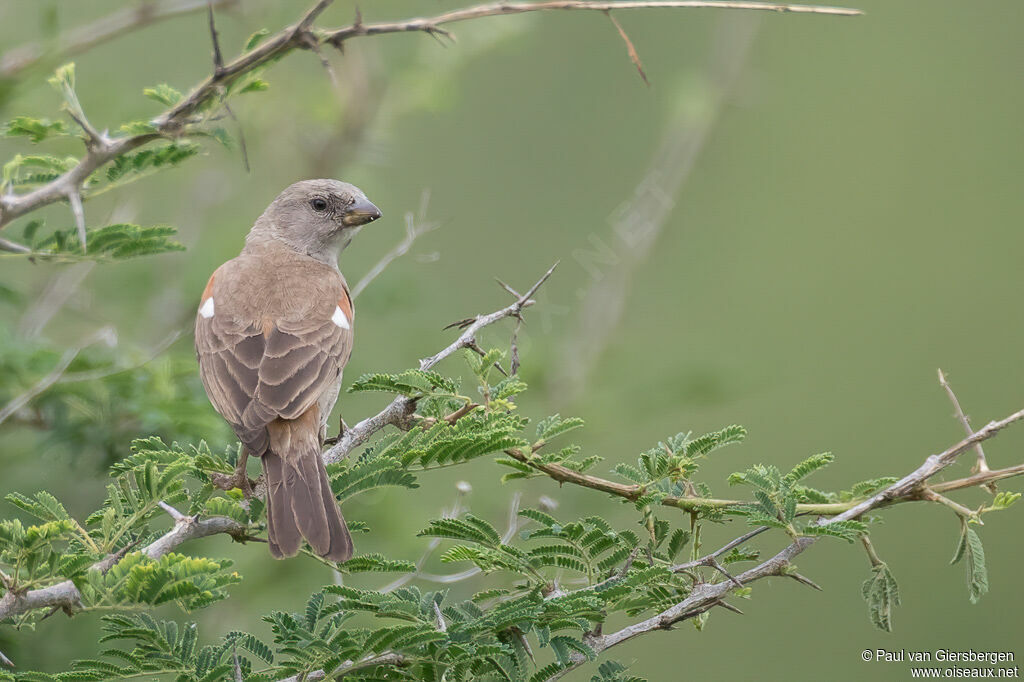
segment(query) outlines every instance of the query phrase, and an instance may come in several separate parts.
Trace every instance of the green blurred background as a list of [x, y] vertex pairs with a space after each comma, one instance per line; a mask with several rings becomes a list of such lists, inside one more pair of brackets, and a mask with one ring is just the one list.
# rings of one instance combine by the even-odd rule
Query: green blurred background
[[[640, 51], [651, 86], [643, 84], [612, 24], [598, 12], [495, 17], [453, 26], [459, 42], [446, 48], [424, 34], [392, 35], [349, 42], [344, 56], [329, 54], [341, 84], [340, 96], [312, 53], [294, 53], [265, 73], [271, 90], [235, 100], [253, 171], [246, 174], [239, 153], [211, 146], [205, 156], [87, 203], [91, 224], [123, 215], [138, 223], [178, 225], [188, 251], [90, 269], [75, 293], [37, 339], [61, 345], [105, 323], [116, 327], [122, 352], [142, 357], [177, 328], [190, 326], [196, 300], [213, 268], [237, 253], [250, 223], [283, 186], [303, 177], [338, 176], [362, 187], [385, 214], [342, 255], [342, 269], [353, 283], [402, 238], [407, 211], [439, 226], [388, 268], [357, 301], [359, 333], [347, 376], [406, 367], [449, 342], [443, 324], [506, 304], [493, 276], [525, 288], [557, 259], [562, 262], [521, 334], [526, 415], [558, 412], [585, 417], [584, 452], [603, 455], [599, 476], [670, 434], [745, 424], [751, 436], [706, 464], [703, 477], [723, 496], [727, 474], [761, 461], [787, 467], [814, 452], [833, 451], [839, 460], [814, 482], [831, 489], [876, 475], [902, 475], [962, 436], [934, 374], [942, 366], [977, 426], [1023, 407], [1020, 357], [1024, 325], [1016, 306], [1022, 282], [1023, 6], [1019, 1], [899, 3], [864, 0], [861, 18], [690, 10], [643, 10], [616, 15]], [[962, 566], [948, 566], [957, 536], [957, 519], [946, 509], [907, 505], [887, 512], [874, 544], [901, 581], [904, 600], [893, 635], [874, 631], [859, 593], [869, 565], [859, 548], [824, 541], [799, 559], [799, 569], [826, 588], [822, 595], [790, 581], [759, 582], [743, 616], [717, 610], [702, 633], [688, 625], [632, 641], [612, 654], [649, 679], [909, 679], [909, 665], [860, 662], [865, 648], [1023, 650], [1020, 509], [993, 516], [983, 529], [993, 589], [978, 605], [968, 604]], [[358, 547], [414, 561], [427, 545], [414, 534], [454, 498], [456, 480], [473, 484], [465, 504], [500, 526], [517, 489], [527, 505], [552, 496], [564, 518], [601, 511], [627, 528], [636, 522], [630, 507], [544, 480], [500, 487], [497, 466], [485, 460], [427, 477], [417, 492], [386, 491], [363, 497], [344, 511], [375, 529]], [[140, 91], [163, 81], [185, 91], [210, 70], [210, 43], [202, 12], [151, 26], [76, 55], [81, 103], [98, 128], [160, 112]], [[77, 514], [91, 511], [103, 495], [105, 456], [21, 425], [0, 430], [0, 493], [51, 489]], [[257, 616], [271, 609], [298, 609], [304, 596], [332, 578], [312, 561], [271, 562], [260, 546], [238, 547], [221, 536], [184, 549], [234, 558], [245, 577], [227, 602], [197, 616], [208, 638], [242, 627], [264, 632]], [[60, 32], [115, 11], [124, 1], [0, 0], [0, 53], [34, 40], [52, 49]], [[56, 616], [33, 633], [3, 634], [0, 648], [21, 665], [54, 671], [93, 649], [98, 618]], [[218, 13], [222, 43], [230, 56], [253, 31], [291, 23], [308, 3], [244, 0]], [[5, 335], [17, 336], [23, 313], [68, 267], [7, 260], [0, 281], [24, 298], [3, 308]], [[58, 116], [46, 64], [19, 74], [0, 105], [0, 115]], [[168, 369], [168, 395], [194, 394], [190, 328], [153, 362]], [[205, 404], [189, 423], [143, 414], [133, 435], [152, 422], [166, 435], [201, 433], [219, 447], [230, 440]], [[363, 5], [366, 21], [440, 12], [456, 3], [420, 0]], [[1010, 431], [986, 447], [993, 467], [1019, 463], [1024, 431]], [[384, 397], [342, 397], [341, 408], [350, 424], [380, 408]], [[352, 21], [353, 3], [338, 0], [318, 24], [333, 27]], [[452, 586], [462, 596], [502, 580], [494, 576]], [[742, 532], [736, 521], [711, 531], [712, 545]], [[509, 327], [489, 330], [484, 345], [507, 345]], [[65, 206], [45, 210], [53, 226], [70, 223]], [[0, 139], [0, 160], [26, 148]], [[983, 495], [973, 490], [960, 499], [978, 505]], [[771, 537], [760, 548], [775, 552], [782, 542]], [[127, 451], [126, 439], [107, 448], [117, 455]]]

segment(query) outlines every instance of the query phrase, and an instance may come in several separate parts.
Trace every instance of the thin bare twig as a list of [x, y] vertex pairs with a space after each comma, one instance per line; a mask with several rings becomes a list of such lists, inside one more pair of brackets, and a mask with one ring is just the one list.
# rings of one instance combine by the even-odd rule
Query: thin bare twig
[[13, 669], [17, 666], [0, 650], [0, 665], [2, 665]]
[[29, 339], [38, 337], [42, 331], [53, 317], [75, 293], [96, 265], [94, 261], [76, 264], [60, 269], [47, 284], [42, 294], [25, 311], [18, 324], [19, 334]]
[[625, 313], [630, 281], [646, 260], [673, 213], [677, 196], [682, 191], [740, 79], [760, 23], [758, 16], [724, 16], [713, 40], [711, 58], [703, 80], [706, 85], [700, 97], [708, 106], [680, 108], [664, 128], [651, 162], [632, 192], [608, 218], [612, 241], [607, 243], [595, 233], [590, 238], [601, 254], [600, 259], [584, 248], [575, 249], [572, 254], [590, 280], [572, 328], [560, 346], [560, 359], [556, 366], [557, 378], [549, 384], [557, 401], [572, 401], [580, 395], [592, 370], [611, 340]]
[[[941, 387], [944, 389], [949, 399], [953, 406], [955, 416], [964, 428], [965, 432], [969, 435], [973, 432], [968, 416], [965, 414], [941, 367], [938, 371], [938, 376]], [[982, 445], [979, 443], [975, 445], [975, 450], [977, 457], [975, 466], [971, 471], [984, 473], [990, 471]], [[984, 486], [994, 495], [997, 491], [994, 482]]]
[[620, 35], [626, 46], [629, 57], [639, 73], [645, 85], [651, 86], [644, 69], [642, 62], [636, 49], [632, 41], [619, 22], [608, 9], [605, 13]]
[[431, 35], [450, 35], [441, 25], [490, 16], [540, 11], [598, 11], [659, 8], [722, 9], [805, 13], [846, 16], [862, 14], [859, 10], [834, 7], [756, 2], [718, 2], [707, 0], [626, 0], [611, 2], [591, 0], [558, 0], [542, 2], [483, 4], [442, 13], [432, 17], [391, 22], [365, 23], [360, 19], [346, 27], [314, 33], [312, 25], [332, 0], [319, 0], [297, 23], [269, 37], [251, 50], [228, 62], [199, 84], [181, 101], [153, 120], [154, 132], [109, 139], [102, 137], [88, 146], [86, 155], [72, 168], [55, 179], [25, 194], [0, 197], [0, 228], [23, 215], [81, 192], [83, 184], [95, 171], [121, 155], [165, 137], [179, 135], [197, 121], [194, 115], [203, 107], [220, 96], [232, 84], [249, 73], [297, 49], [309, 49], [310, 39], [338, 47], [351, 38], [403, 32], [422, 32]]
[[[403, 396], [396, 398], [378, 414], [363, 420], [350, 428], [339, 438], [338, 442], [324, 453], [323, 458], [326, 463], [338, 461], [345, 458], [353, 450], [367, 441], [372, 435], [388, 426], [411, 426], [410, 419], [415, 409], [415, 400]], [[506, 318], [520, 315], [524, 308], [534, 303], [532, 297], [543, 283], [550, 277], [558, 263], [556, 263], [522, 296], [506, 307], [486, 315], [478, 315], [466, 327], [457, 339], [436, 354], [420, 360], [419, 365], [420, 370], [431, 369], [440, 362], [462, 349], [476, 343], [476, 334], [484, 328]]]
[[[0, 55], [0, 76], [9, 78], [43, 61], [54, 63], [135, 30], [175, 17], [205, 9], [209, 0], [165, 0], [161, 2], [139, 2], [132, 6], [122, 8], [102, 18], [63, 33], [51, 43], [34, 42], [16, 47]], [[237, 5], [240, 0], [212, 0], [215, 5], [222, 7]]]
[[440, 223], [426, 220], [426, 212], [429, 204], [430, 194], [429, 189], [422, 192], [418, 215], [410, 211], [405, 214], [406, 233], [402, 241], [398, 244], [377, 262], [366, 275], [361, 278], [352, 290], [351, 297], [354, 299], [394, 261], [404, 255], [409, 251], [416, 239], [440, 227]]
[[116, 341], [116, 335], [112, 327], [105, 327], [90, 335], [78, 345], [65, 351], [53, 370], [26, 391], [9, 401], [0, 411], [0, 425], [11, 416], [59, 380], [81, 351], [87, 347], [101, 341], [113, 345]]

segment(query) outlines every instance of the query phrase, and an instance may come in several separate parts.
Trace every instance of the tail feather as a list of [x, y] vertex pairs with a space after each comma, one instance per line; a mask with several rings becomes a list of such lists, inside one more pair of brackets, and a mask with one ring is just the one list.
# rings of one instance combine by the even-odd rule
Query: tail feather
[[267, 483], [268, 538], [272, 555], [276, 558], [290, 557], [298, 553], [303, 537], [318, 555], [333, 561], [345, 561], [351, 557], [353, 549], [352, 539], [329, 485], [327, 473], [320, 457], [318, 430], [313, 432], [299, 424], [300, 419], [295, 421], [278, 420], [270, 430], [270, 448], [262, 457]]

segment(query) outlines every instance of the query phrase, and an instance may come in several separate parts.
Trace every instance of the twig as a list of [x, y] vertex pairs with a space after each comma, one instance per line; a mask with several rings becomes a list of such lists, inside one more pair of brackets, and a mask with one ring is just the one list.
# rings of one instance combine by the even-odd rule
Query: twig
[[[427, 548], [416, 563], [414, 572], [401, 576], [391, 583], [378, 590], [384, 593], [391, 592], [403, 586], [419, 575], [423, 566], [429, 558], [441, 543], [442, 538], [432, 538]], [[456, 484], [457, 494], [450, 510], [442, 509], [441, 518], [456, 518], [462, 513], [462, 498], [471, 491], [468, 484]]]
[[277, 682], [320, 682], [329, 678], [342, 679], [349, 674], [369, 668], [381, 666], [391, 666], [402, 667], [406, 663], [404, 655], [393, 652], [386, 652], [377, 656], [369, 657], [358, 662], [346, 661], [330, 673], [320, 670], [302, 675], [297, 675], [281, 679]]
[[[0, 57], [0, 76], [10, 78], [42, 61], [56, 62], [69, 56], [81, 53], [93, 47], [132, 31], [175, 17], [201, 10], [206, 8], [208, 0], [166, 0], [162, 2], [141, 2], [132, 7], [122, 8], [100, 19], [62, 33], [52, 44], [30, 43], [9, 50]], [[225, 7], [239, 4], [239, 0], [213, 0], [215, 5]]]
[[622, 26], [608, 9], [604, 12], [616, 29], [626, 46], [629, 57], [639, 73], [645, 85], [650, 86], [650, 83], [645, 72], [642, 62], [634, 45]]
[[921, 490], [920, 495], [922, 499], [941, 504], [950, 508], [960, 517], [964, 519], [970, 518], [976, 520], [980, 525], [984, 525], [978, 513], [934, 491], [926, 486]]
[[0, 238], [0, 250], [16, 253], [28, 254], [32, 253], [32, 249], [19, 243], [4, 238]]
[[[326, 463], [335, 462], [345, 458], [353, 450], [367, 441], [372, 435], [388, 426], [411, 426], [410, 418], [415, 409], [415, 400], [403, 396], [396, 398], [378, 414], [363, 420], [350, 428], [340, 437], [338, 442], [324, 453], [323, 458]], [[499, 310], [486, 315], [478, 315], [466, 328], [457, 339], [436, 354], [420, 360], [419, 365], [421, 370], [431, 369], [440, 362], [460, 350], [476, 343], [476, 334], [484, 328], [506, 318], [520, 315], [524, 308], [533, 303], [532, 297], [543, 283], [550, 277], [558, 263], [556, 263], [523, 295], [511, 304]]]
[[661, 8], [700, 8], [804, 13], [843, 16], [854, 16], [863, 12], [854, 9], [760, 2], [717, 2], [709, 0], [627, 0], [612, 2], [585, 0], [562, 0], [526, 3], [495, 3], [478, 5], [439, 14], [433, 17], [367, 24], [359, 20], [347, 27], [315, 33], [312, 25], [332, 0], [319, 0], [297, 23], [271, 36], [249, 51], [232, 60], [200, 83], [181, 101], [153, 120], [154, 132], [111, 139], [98, 147], [90, 148], [75, 166], [55, 179], [26, 194], [0, 197], [0, 227], [30, 212], [80, 192], [84, 183], [95, 171], [123, 154], [162, 138], [179, 134], [196, 121], [194, 115], [208, 103], [218, 98], [225, 89], [247, 74], [297, 49], [308, 49], [310, 39], [339, 47], [350, 38], [404, 32], [423, 32], [431, 35], [448, 34], [440, 25], [491, 16], [539, 11], [564, 10], [598, 11]]
[[[213, 517], [190, 523], [176, 523], [172, 529], [145, 547], [142, 551], [150, 559], [157, 559], [173, 550], [186, 541], [218, 534], [227, 534], [238, 540], [249, 540], [247, 526], [227, 517]], [[70, 579], [53, 585], [19, 594], [9, 591], [0, 600], [0, 621], [10, 617], [36, 609], [58, 606], [71, 611], [81, 603], [81, 595], [74, 583]], [[109, 570], [111, 557], [93, 565], [90, 570]]]
[[[929, 456], [921, 466], [881, 492], [831, 519], [821, 521], [825, 525], [838, 521], [855, 519], [877, 508], [889, 505], [895, 501], [916, 498], [927, 480], [954, 462], [959, 455], [981, 442], [993, 437], [1006, 427], [1024, 418], [1024, 409], [1001, 420], [992, 422], [973, 434], [939, 454]], [[588, 645], [597, 653], [649, 632], [673, 627], [676, 623], [696, 616], [718, 605], [728, 592], [736, 586], [729, 580], [718, 583], [698, 583], [687, 598], [656, 615], [643, 621], [629, 625], [616, 632], [587, 638]], [[736, 576], [736, 580], [745, 585], [766, 577], [792, 577], [791, 560], [816, 542], [818, 536], [801, 536], [768, 560]], [[547, 679], [557, 680], [586, 661], [584, 656], [573, 653], [570, 658], [570, 665]]]
[[419, 18], [400, 21], [365, 24], [361, 22], [327, 33], [327, 41], [336, 45], [352, 37], [369, 36], [391, 33], [411, 32], [442, 33], [442, 25], [491, 16], [541, 11], [611, 11], [658, 8], [695, 9], [699, 8], [804, 13], [844, 16], [854, 16], [864, 14], [861, 10], [845, 8], [760, 2], [740, 2], [705, 0], [626, 0], [608, 2], [587, 0], [554, 0], [545, 2], [529, 2], [517, 3], [497, 2], [454, 10], [429, 18]]
[[234, 676], [234, 682], [244, 682], [244, 680], [239, 658], [237, 654], [237, 645], [232, 643], [233, 670]]
[[0, 650], [0, 665], [2, 665], [13, 669], [17, 666]]
[[59, 380], [81, 351], [99, 341], [105, 341], [112, 344], [116, 337], [112, 328], [104, 327], [88, 337], [79, 345], [65, 351], [53, 370], [26, 391], [9, 401], [0, 411], [0, 424], [43, 392]]
[[710, 62], [703, 79], [707, 84], [699, 97], [707, 106], [680, 108], [663, 129], [648, 167], [631, 192], [609, 216], [611, 243], [605, 243], [595, 233], [589, 238], [608, 255], [599, 262], [584, 249], [573, 250], [573, 257], [590, 279], [571, 329], [559, 346], [559, 360], [556, 364], [556, 379], [549, 384], [556, 400], [571, 401], [584, 391], [587, 380], [621, 323], [626, 310], [630, 281], [642, 267], [669, 220], [676, 204], [675, 199], [684, 188], [744, 71], [748, 55], [760, 24], [760, 17], [731, 15], [723, 18], [714, 38]]
[[187, 524], [196, 521], [193, 517], [185, 515], [172, 506], [163, 501], [159, 501], [158, 506], [166, 512], [174, 520], [176, 524]]
[[74, 186], [68, 190], [67, 196], [72, 214], [75, 222], [83, 253], [87, 252], [87, 242], [86, 225], [81, 193], [78, 186]]
[[442, 632], [447, 632], [447, 626], [442, 612], [437, 602], [435, 601], [432, 603], [437, 625], [438, 630]]
[[53, 317], [75, 293], [96, 265], [95, 261], [76, 264], [59, 270], [47, 284], [42, 294], [33, 302], [22, 316], [18, 325], [20, 335], [30, 339], [37, 337]]
[[374, 265], [368, 273], [361, 278], [352, 290], [351, 297], [354, 299], [394, 261], [407, 253], [417, 238], [440, 227], [440, 223], [426, 221], [425, 216], [431, 194], [426, 190], [422, 193], [418, 216], [409, 211], [405, 215], [406, 234], [402, 241], [391, 250]]
[[[940, 384], [945, 391], [954, 409], [954, 414], [963, 427], [968, 436], [973, 432], [969, 419], [963, 410], [944, 373], [941, 368], [937, 370]], [[982, 445], [979, 443], [974, 446], [977, 458], [973, 472], [986, 472], [990, 471]], [[990, 484], [985, 487], [994, 494], [997, 492], [994, 484]]]

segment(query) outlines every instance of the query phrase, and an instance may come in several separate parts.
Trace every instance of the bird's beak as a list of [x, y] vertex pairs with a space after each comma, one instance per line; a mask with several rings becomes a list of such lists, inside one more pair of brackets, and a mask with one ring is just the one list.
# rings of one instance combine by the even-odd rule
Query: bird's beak
[[374, 204], [365, 199], [360, 199], [348, 208], [342, 220], [343, 224], [347, 227], [353, 227], [363, 225], [371, 222], [381, 217], [381, 212]]

